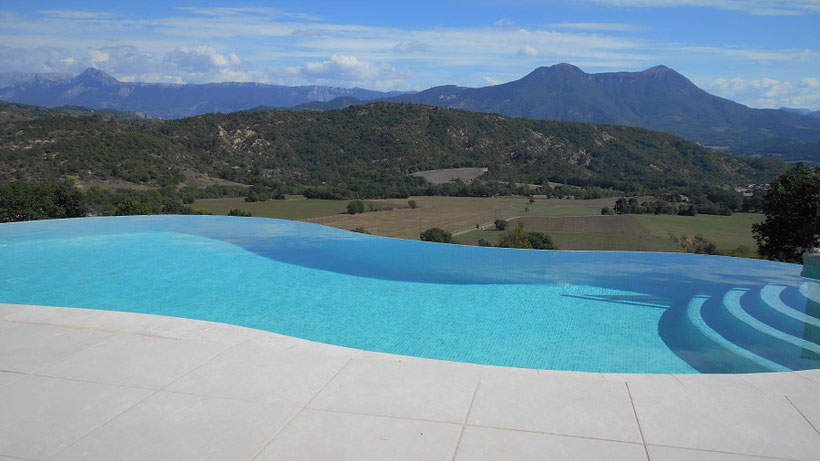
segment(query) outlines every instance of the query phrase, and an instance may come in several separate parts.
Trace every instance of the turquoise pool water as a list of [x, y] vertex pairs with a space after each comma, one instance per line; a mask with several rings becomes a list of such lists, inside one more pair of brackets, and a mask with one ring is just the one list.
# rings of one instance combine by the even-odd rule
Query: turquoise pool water
[[0, 225], [0, 302], [120, 310], [226, 322], [342, 346], [422, 357], [518, 367], [607, 372], [679, 373], [781, 371], [820, 367], [819, 285], [799, 276], [800, 266], [763, 261], [698, 255], [626, 252], [581, 252], [514, 250], [446, 245], [368, 236], [307, 223], [267, 219], [202, 216], [151, 216], [40, 221]]

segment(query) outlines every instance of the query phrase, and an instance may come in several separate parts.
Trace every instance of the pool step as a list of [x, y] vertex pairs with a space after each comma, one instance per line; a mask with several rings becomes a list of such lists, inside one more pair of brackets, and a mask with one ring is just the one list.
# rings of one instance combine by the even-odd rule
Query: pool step
[[[707, 347], [704, 355], [716, 355], [711, 358], [692, 357], [691, 364], [702, 371], [712, 368], [716, 361], [727, 360], [718, 356], [727, 352], [732, 354], [739, 367], [746, 362], [745, 371], [752, 371], [759, 367], [763, 371], [779, 371], [815, 368], [820, 360], [820, 320], [803, 309], [810, 298], [797, 295], [797, 289], [778, 285], [771, 284], [758, 289], [734, 288], [719, 296], [700, 294], [691, 299], [687, 307], [686, 314], [694, 332], [724, 352], [716, 354]], [[690, 345], [699, 344], [697, 339], [689, 339]], [[815, 295], [804, 288], [803, 294]], [[798, 300], [790, 299], [791, 295], [798, 296]]]
[[749, 291], [745, 289], [733, 289], [725, 294], [723, 300], [723, 305], [729, 313], [741, 322], [764, 334], [803, 349], [806, 349], [820, 355], [820, 345], [815, 343], [782, 331], [768, 324], [761, 321], [747, 312], [741, 304], [741, 297]]
[[726, 338], [713, 328], [704, 320], [702, 312], [703, 306], [710, 298], [708, 295], [698, 295], [692, 299], [687, 307], [687, 314], [690, 321], [701, 334], [730, 353], [744, 358], [756, 364], [765, 370], [772, 371], [790, 371], [790, 369], [757, 354], [738, 345]]

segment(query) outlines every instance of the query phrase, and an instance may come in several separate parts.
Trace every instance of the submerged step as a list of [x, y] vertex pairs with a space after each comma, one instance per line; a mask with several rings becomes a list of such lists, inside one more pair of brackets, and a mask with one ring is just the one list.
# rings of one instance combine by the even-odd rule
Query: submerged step
[[743, 289], [732, 289], [724, 295], [723, 302], [724, 307], [736, 318], [747, 325], [767, 335], [798, 347], [804, 349], [820, 354], [820, 345], [814, 343], [783, 332], [764, 323], [755, 318], [746, 312], [741, 305], [740, 298], [749, 290]]
[[820, 320], [796, 309], [788, 305], [783, 302], [780, 295], [786, 288], [785, 286], [773, 285], [766, 285], [761, 290], [761, 297], [765, 304], [784, 315], [788, 316], [801, 322], [812, 326], [820, 327]]
[[820, 304], [820, 284], [815, 282], [805, 282], [799, 287], [799, 291], [802, 296], [808, 300], [817, 304]]
[[712, 341], [730, 352], [746, 359], [766, 369], [773, 371], [791, 371], [790, 369], [746, 349], [741, 347], [727, 339], [708, 325], [704, 320], [701, 311], [703, 306], [711, 297], [707, 295], [698, 295], [691, 299], [687, 307], [687, 313], [689, 320], [696, 328], [699, 332]]

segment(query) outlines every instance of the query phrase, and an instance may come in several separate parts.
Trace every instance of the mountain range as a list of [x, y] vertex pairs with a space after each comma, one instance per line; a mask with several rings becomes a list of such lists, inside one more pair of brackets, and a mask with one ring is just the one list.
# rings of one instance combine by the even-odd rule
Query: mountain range
[[[744, 155], [758, 155], [820, 163], [820, 114], [793, 109], [755, 109], [709, 94], [675, 71], [664, 66], [658, 66], [639, 72], [586, 73], [569, 63], [539, 68], [519, 80], [481, 88], [439, 86], [415, 93], [384, 92], [323, 86], [303, 86], [291, 87], [253, 83], [155, 84], [122, 82], [99, 70], [91, 68], [73, 78], [35, 75], [20, 79], [21, 83], [0, 89], [0, 100], [50, 107], [65, 105], [84, 106], [95, 109], [112, 109], [154, 117], [175, 118], [203, 113], [288, 108], [311, 110], [333, 110], [376, 100], [422, 104], [533, 119], [573, 121], [634, 126], [672, 133], [716, 150]], [[0, 76], [0, 84], [11, 79]]]
[[158, 118], [176, 118], [214, 112], [232, 112], [262, 105], [273, 107], [290, 107], [312, 101], [328, 101], [340, 97], [353, 97], [359, 100], [370, 100], [398, 95], [402, 92], [382, 92], [356, 88], [345, 88], [325, 86], [286, 86], [238, 82], [195, 84], [178, 84], [123, 82], [98, 69], [90, 68], [75, 77], [67, 78], [58, 74], [0, 74], [0, 87], [5, 82], [17, 83], [0, 88], [0, 100], [47, 107], [53, 107], [67, 105], [87, 107], [93, 109], [110, 109]]

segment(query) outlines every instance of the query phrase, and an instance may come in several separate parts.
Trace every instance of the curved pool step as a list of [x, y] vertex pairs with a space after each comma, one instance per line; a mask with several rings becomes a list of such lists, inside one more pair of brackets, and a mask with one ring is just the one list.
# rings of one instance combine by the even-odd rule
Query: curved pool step
[[788, 305], [782, 301], [781, 295], [786, 288], [785, 286], [775, 285], [766, 285], [761, 290], [761, 298], [766, 305], [780, 313], [806, 324], [820, 327], [820, 319], [816, 318]]
[[820, 305], [820, 283], [812, 282], [805, 282], [800, 285], [799, 289], [799, 293], [805, 298], [810, 301]]
[[759, 320], [748, 313], [742, 306], [740, 301], [743, 294], [747, 293], [749, 289], [736, 289], [729, 290], [723, 297], [723, 305], [726, 310], [739, 321], [756, 330], [766, 335], [795, 346], [815, 353], [820, 355], [820, 345], [792, 335], [775, 328]]
[[766, 370], [773, 371], [792, 371], [790, 369], [740, 346], [726, 338], [706, 323], [702, 314], [702, 309], [704, 305], [711, 297], [707, 295], [697, 295], [691, 299], [687, 307], [687, 316], [689, 320], [701, 334], [716, 344], [735, 355], [750, 361]]

